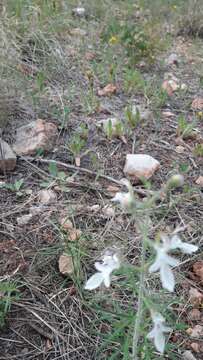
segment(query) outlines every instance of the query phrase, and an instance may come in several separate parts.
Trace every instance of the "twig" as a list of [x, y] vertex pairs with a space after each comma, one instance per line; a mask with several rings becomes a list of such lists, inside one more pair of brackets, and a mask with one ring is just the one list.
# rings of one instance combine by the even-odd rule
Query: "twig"
[[[121, 186], [122, 184], [123, 186], [122, 182], [109, 176], [102, 174], [100, 174], [94, 171], [85, 168], [74, 166], [76, 165], [67, 164], [60, 161], [46, 159], [30, 157], [23, 157], [22, 155], [21, 159], [25, 161], [32, 161], [39, 162], [43, 163], [48, 164], [55, 162], [56, 165], [60, 166], [72, 171], [76, 171], [87, 174], [91, 176], [99, 177], [114, 183]], [[145, 196], [149, 194], [151, 192], [144, 190], [135, 188], [134, 191], [135, 192], [140, 195]]]

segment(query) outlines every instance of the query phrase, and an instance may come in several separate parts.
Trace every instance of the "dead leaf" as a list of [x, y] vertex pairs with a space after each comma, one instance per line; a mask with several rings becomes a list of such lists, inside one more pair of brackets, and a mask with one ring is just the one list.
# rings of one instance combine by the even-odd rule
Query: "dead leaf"
[[202, 188], [203, 186], [203, 176], [199, 176], [197, 180], [195, 182], [196, 184], [201, 186]]
[[68, 231], [73, 228], [73, 224], [72, 223], [67, 217], [63, 217], [59, 222], [62, 227], [64, 230], [68, 230]]
[[190, 344], [191, 349], [195, 352], [198, 353], [200, 352], [200, 345], [196, 342], [194, 342]]
[[189, 298], [191, 305], [192, 303], [194, 307], [195, 306], [199, 307], [203, 302], [203, 294], [200, 292], [195, 288], [190, 288], [189, 293]]
[[164, 80], [163, 84], [162, 85], [162, 89], [166, 91], [169, 96], [173, 96], [172, 95], [175, 91], [179, 89], [179, 85], [175, 80], [171, 79], [172, 80]]
[[107, 191], [113, 196], [118, 192], [120, 191], [120, 188], [116, 186], [112, 185], [110, 185], [107, 187]]
[[85, 58], [87, 61], [91, 61], [95, 59], [96, 55], [94, 52], [86, 52], [85, 54]]
[[193, 110], [203, 110], [203, 98], [199, 97], [196, 97], [193, 101], [191, 106]]
[[71, 241], [75, 241], [79, 239], [82, 233], [79, 229], [78, 229], [72, 228], [74, 229], [69, 229], [68, 234], [68, 239]]
[[201, 316], [201, 312], [197, 309], [192, 309], [188, 314], [188, 319], [192, 321], [196, 321], [200, 320]]
[[193, 264], [193, 271], [200, 279], [202, 283], [203, 281], [203, 261], [197, 261], [197, 262]]
[[106, 85], [103, 89], [98, 90], [98, 96], [109, 96], [116, 93], [117, 88], [116, 87], [114, 84], [110, 84]]
[[59, 270], [61, 274], [65, 275], [69, 275], [73, 273], [74, 272], [74, 268], [73, 261], [71, 256], [66, 254], [62, 254], [59, 259]]
[[203, 336], [203, 326], [199, 325], [195, 325], [194, 328], [188, 328], [186, 331], [186, 332], [190, 337], [195, 338], [199, 338]]

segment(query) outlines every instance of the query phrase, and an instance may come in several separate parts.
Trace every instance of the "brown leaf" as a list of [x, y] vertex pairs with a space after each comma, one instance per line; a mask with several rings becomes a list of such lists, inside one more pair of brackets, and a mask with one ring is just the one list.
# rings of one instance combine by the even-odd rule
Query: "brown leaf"
[[190, 337], [195, 338], [199, 338], [203, 336], [203, 326], [199, 325], [195, 325], [194, 328], [188, 328], [186, 331], [186, 332]]
[[69, 229], [68, 234], [68, 239], [71, 241], [75, 241], [79, 239], [81, 235], [82, 234], [80, 230], [78, 229], [72, 228], [74, 229]]
[[162, 89], [164, 89], [167, 93], [169, 96], [173, 96], [172, 95], [175, 91], [179, 89], [179, 85], [175, 82], [177, 81], [170, 79], [172, 80], [164, 80], [163, 84], [162, 85]]
[[197, 353], [200, 352], [200, 347], [199, 343], [195, 342], [192, 342], [190, 345], [191, 349], [195, 352]]
[[114, 84], [110, 84], [106, 85], [103, 89], [98, 90], [98, 95], [101, 96], [109, 96], [115, 93], [116, 93], [117, 88], [116, 87]]
[[200, 320], [201, 316], [201, 312], [197, 309], [192, 309], [188, 314], [188, 319], [192, 321], [196, 321]]
[[91, 61], [95, 59], [96, 55], [94, 52], [86, 52], [85, 54], [85, 58], [87, 61]]
[[62, 254], [59, 259], [59, 270], [61, 274], [65, 275], [69, 275], [73, 273], [74, 271], [74, 267], [72, 257], [70, 255]]
[[199, 307], [203, 302], [203, 294], [200, 292], [195, 288], [190, 288], [189, 293], [189, 297], [191, 304], [193, 304], [195, 306]]
[[64, 230], [69, 230], [73, 228], [73, 224], [72, 223], [67, 217], [63, 217], [60, 221], [59, 220], [60, 224]]
[[200, 279], [202, 283], [203, 281], [203, 261], [197, 261], [197, 262], [193, 264], [193, 271]]
[[199, 97], [196, 97], [193, 101], [191, 106], [193, 110], [203, 110], [203, 98]]
[[201, 186], [202, 188], [203, 186], [203, 176], [199, 176], [197, 180], [195, 182], [196, 184]]

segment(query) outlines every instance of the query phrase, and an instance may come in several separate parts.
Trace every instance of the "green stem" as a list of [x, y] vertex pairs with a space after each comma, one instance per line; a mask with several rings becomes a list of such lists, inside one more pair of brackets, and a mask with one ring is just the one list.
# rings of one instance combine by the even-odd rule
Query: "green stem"
[[140, 326], [142, 319], [142, 313], [144, 294], [145, 271], [145, 263], [146, 247], [145, 243], [146, 237], [146, 232], [143, 238], [142, 248], [141, 257], [141, 262], [140, 267], [141, 269], [139, 286], [138, 301], [138, 306], [137, 315], [135, 321], [133, 336], [133, 345], [132, 349], [133, 351], [132, 356], [132, 360], [139, 360], [138, 353], [138, 347], [140, 335]]

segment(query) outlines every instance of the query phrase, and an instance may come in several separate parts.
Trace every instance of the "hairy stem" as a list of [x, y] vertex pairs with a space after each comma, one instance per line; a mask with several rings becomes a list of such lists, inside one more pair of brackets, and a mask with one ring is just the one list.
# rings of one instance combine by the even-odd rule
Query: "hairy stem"
[[145, 273], [145, 264], [146, 244], [146, 228], [145, 230], [145, 234], [144, 234], [142, 243], [141, 260], [140, 269], [141, 269], [139, 286], [138, 301], [138, 306], [137, 315], [135, 321], [133, 336], [133, 344], [132, 351], [133, 349], [132, 358], [134, 360], [139, 360], [138, 355], [138, 349], [140, 333], [140, 326], [142, 319], [142, 312], [144, 295], [144, 291]]

